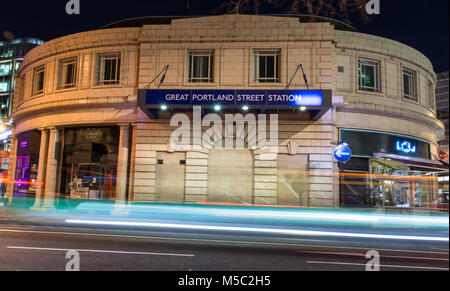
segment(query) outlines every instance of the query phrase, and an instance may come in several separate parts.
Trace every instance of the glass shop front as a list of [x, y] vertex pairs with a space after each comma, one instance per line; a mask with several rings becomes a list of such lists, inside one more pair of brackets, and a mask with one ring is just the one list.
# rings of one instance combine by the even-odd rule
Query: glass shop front
[[89, 128], [66, 128], [64, 132], [64, 142], [60, 182], [60, 192], [62, 196], [69, 199], [92, 200], [115, 200], [115, 194], [116, 176], [117, 170], [119, 135], [120, 137], [119, 127], [93, 127]]
[[18, 137], [17, 146], [17, 156], [15, 177], [14, 194], [15, 197], [34, 197], [36, 193], [38, 168], [39, 164], [39, 156], [41, 135], [40, 131], [31, 131], [20, 134]]
[[424, 210], [443, 210], [439, 187], [438, 178], [439, 173], [446, 170], [445, 166], [438, 161], [431, 160], [430, 144], [418, 139], [390, 134], [371, 132], [347, 130], [340, 130], [341, 141], [349, 144], [353, 153], [352, 159], [348, 162], [340, 165], [340, 196], [341, 206], [366, 207], [371, 207], [391, 209], [401, 209], [406, 211], [423, 209]]

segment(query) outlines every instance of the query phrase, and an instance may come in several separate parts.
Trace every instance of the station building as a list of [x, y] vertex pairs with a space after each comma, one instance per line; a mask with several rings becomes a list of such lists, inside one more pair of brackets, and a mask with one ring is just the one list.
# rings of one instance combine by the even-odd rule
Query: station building
[[[14, 161], [10, 162], [9, 175], [15, 179], [8, 189], [8, 197], [36, 196], [36, 205], [52, 206], [59, 198], [112, 200], [140, 202], [217, 203], [333, 207], [350, 206], [428, 208], [438, 201], [436, 173], [446, 167], [436, 159], [438, 138], [443, 132], [443, 124], [436, 117], [434, 97], [436, 77], [429, 59], [415, 49], [395, 41], [358, 32], [333, 20], [310, 22], [301, 17], [224, 15], [220, 16], [173, 18], [139, 18], [114, 23], [102, 29], [65, 36], [45, 43], [28, 53], [17, 73], [11, 150]], [[212, 131], [208, 117], [226, 118], [227, 114], [251, 117], [244, 130], [233, 129], [228, 133], [235, 142], [241, 141], [245, 148], [224, 145], [225, 135], [213, 133], [210, 140], [202, 136]], [[336, 163], [333, 150], [341, 142], [348, 143], [354, 156], [346, 163]], [[188, 118], [187, 143], [175, 146], [170, 138], [179, 128], [184, 115]], [[253, 120], [266, 129], [255, 137], [248, 134]], [[261, 141], [275, 137], [276, 150]], [[200, 128], [201, 135], [193, 131]]]

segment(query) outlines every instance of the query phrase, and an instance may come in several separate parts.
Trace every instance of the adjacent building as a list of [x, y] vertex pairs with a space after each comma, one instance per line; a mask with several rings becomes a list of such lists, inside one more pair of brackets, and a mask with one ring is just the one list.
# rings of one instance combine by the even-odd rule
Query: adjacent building
[[12, 132], [9, 118], [12, 112], [12, 108], [15, 86], [15, 75], [25, 55], [33, 48], [43, 43], [43, 41], [32, 38], [22, 38], [8, 41], [4, 41], [0, 42], [0, 160], [1, 164], [0, 173], [0, 196], [4, 195], [8, 179], [7, 175], [9, 162], [10, 137]]
[[[436, 98], [436, 102], [437, 118], [443, 122], [445, 127], [445, 133], [442, 137], [438, 142], [439, 146], [439, 150], [447, 154], [448, 156], [449, 150], [449, 73], [447, 70], [446, 72], [438, 73], [437, 75]], [[446, 161], [448, 164], [448, 157]]]
[[[98, 199], [140, 202], [217, 203], [334, 207], [345, 206], [372, 207], [432, 208], [437, 200], [437, 173], [445, 168], [436, 158], [438, 151], [438, 136], [445, 128], [437, 118], [434, 95], [437, 80], [430, 60], [415, 49], [395, 41], [361, 33], [333, 21], [309, 23], [298, 17], [224, 15], [220, 16], [173, 18], [138, 18], [115, 23], [100, 30], [84, 32], [55, 39], [32, 50], [26, 57], [18, 71], [15, 91], [11, 150], [14, 155], [8, 174], [16, 181], [8, 189], [8, 197], [23, 196], [36, 197], [36, 205], [52, 206], [56, 197], [75, 199]], [[336, 144], [348, 143], [353, 153], [352, 159], [345, 164], [336, 162], [334, 152]], [[234, 118], [234, 126], [225, 127], [227, 118]]]
[[17, 71], [24, 57], [30, 50], [39, 45], [43, 44], [42, 40], [31, 38], [22, 38], [20, 39], [16, 39], [9, 41], [4, 41], [0, 42], [0, 112], [2, 120], [6, 119], [12, 114], [12, 107], [15, 85], [14, 75]]
[[[436, 98], [436, 103], [437, 115], [438, 119], [442, 121], [445, 127], [445, 133], [438, 142], [439, 146], [439, 153], [444, 162], [448, 164], [449, 162], [449, 73], [447, 70], [446, 72], [438, 73], [437, 75]], [[439, 178], [439, 192], [443, 202], [448, 204], [449, 198], [449, 172], [447, 171], [440, 174], [438, 180]]]

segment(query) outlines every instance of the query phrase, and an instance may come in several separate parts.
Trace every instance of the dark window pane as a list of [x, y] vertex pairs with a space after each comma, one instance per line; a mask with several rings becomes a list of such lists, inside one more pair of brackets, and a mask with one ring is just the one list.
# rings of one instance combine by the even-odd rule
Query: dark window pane
[[115, 60], [115, 64], [114, 68], [115, 76], [116, 83], [118, 83], [120, 79], [120, 58], [116, 59]]
[[409, 77], [406, 75], [404, 75], [404, 94], [408, 96], [411, 95], [410, 88]]
[[38, 73], [38, 82], [37, 91], [42, 91], [44, 86], [44, 71], [42, 71]]
[[369, 172], [369, 158], [364, 158], [352, 157], [347, 163], [343, 163], [339, 164], [340, 169], [343, 171], [352, 171], [365, 172]]
[[193, 77], [196, 78], [207, 78], [208, 76], [208, 57], [206, 56], [194, 56], [194, 68]]
[[259, 59], [259, 78], [265, 78], [266, 76], [266, 74], [267, 60], [265, 56], [260, 56]]
[[69, 64], [67, 64], [65, 70], [66, 70], [65, 75], [65, 79], [63, 85], [66, 85], [66, 87], [73, 86], [75, 82], [75, 64], [73, 63]]
[[104, 76], [104, 80], [111, 80], [112, 75], [113, 71], [112, 65], [113, 61], [111, 60], [105, 60], [104, 69], [105, 67]]
[[363, 78], [364, 86], [370, 87], [374, 87], [374, 83], [375, 75], [374, 67], [370, 66], [366, 66], [364, 67], [364, 71]]
[[269, 78], [275, 78], [275, 57], [273, 56], [268, 56], [267, 59], [267, 63], [266, 76], [264, 77]]

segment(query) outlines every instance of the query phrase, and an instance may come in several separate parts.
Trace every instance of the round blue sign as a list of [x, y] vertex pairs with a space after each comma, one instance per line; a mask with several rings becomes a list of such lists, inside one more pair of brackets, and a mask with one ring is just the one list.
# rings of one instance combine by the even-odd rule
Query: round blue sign
[[352, 156], [352, 153], [348, 145], [344, 143], [337, 146], [334, 152], [334, 156], [337, 161], [340, 162], [346, 162], [350, 160]]

